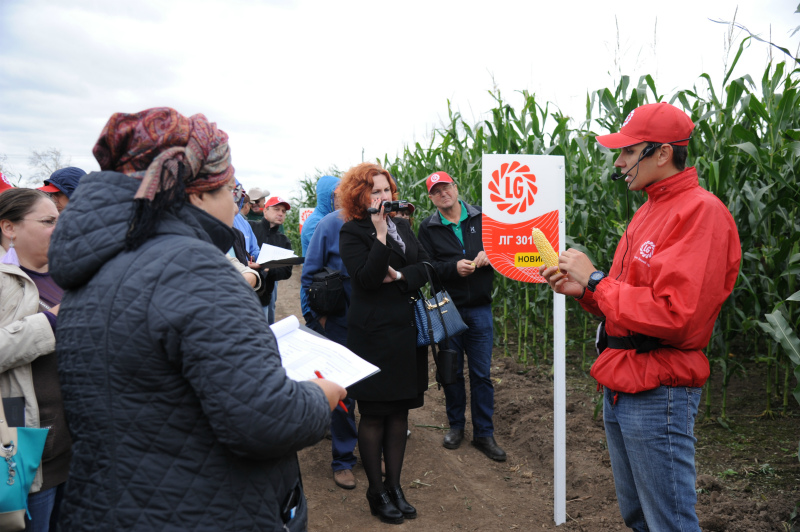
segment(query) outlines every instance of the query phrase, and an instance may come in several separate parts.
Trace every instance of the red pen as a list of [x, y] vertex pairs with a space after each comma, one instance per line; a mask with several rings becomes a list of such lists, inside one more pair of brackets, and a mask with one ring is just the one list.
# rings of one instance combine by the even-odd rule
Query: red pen
[[[338, 407], [339, 405], [345, 412], [349, 413], [349, 411], [344, 403], [340, 400], [338, 403]], [[320, 379], [324, 379], [324, 378], [321, 373], [322, 372], [316, 371], [315, 370], [315, 375]]]

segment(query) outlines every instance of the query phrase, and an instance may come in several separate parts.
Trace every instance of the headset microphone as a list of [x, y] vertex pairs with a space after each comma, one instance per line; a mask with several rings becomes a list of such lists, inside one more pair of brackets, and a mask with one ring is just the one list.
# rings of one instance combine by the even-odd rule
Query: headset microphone
[[626, 172], [622, 174], [615, 173], [611, 174], [610, 178], [612, 181], [616, 181], [625, 177], [627, 177], [628, 173], [629, 172]]
[[630, 172], [634, 170], [638, 166], [642, 159], [646, 158], [654, 152], [662, 144], [656, 144], [652, 143], [647, 145], [640, 155], [635, 165], [629, 170], [622, 174], [614, 173], [610, 176], [611, 181], [616, 181], [624, 178], [628, 176]]

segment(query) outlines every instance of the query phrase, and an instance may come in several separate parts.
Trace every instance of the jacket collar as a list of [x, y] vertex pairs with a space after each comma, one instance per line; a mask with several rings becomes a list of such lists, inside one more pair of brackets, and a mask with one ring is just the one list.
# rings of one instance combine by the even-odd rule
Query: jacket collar
[[[462, 200], [458, 200], [461, 202], [462, 208], [466, 207], [467, 215], [467, 220], [479, 215], [482, 213], [474, 205], [468, 204]], [[441, 221], [439, 209], [436, 209], [428, 219], [430, 225], [436, 225], [444, 227]]]
[[195, 218], [202, 228], [208, 235], [213, 245], [225, 253], [232, 247], [236, 237], [232, 228], [226, 225], [216, 218], [210, 215], [204, 211], [188, 203], [183, 207], [191, 215]]
[[698, 175], [695, 167], [689, 167], [674, 175], [650, 185], [645, 190], [649, 199], [655, 202], [663, 201], [675, 195], [692, 188], [699, 186], [698, 181]]

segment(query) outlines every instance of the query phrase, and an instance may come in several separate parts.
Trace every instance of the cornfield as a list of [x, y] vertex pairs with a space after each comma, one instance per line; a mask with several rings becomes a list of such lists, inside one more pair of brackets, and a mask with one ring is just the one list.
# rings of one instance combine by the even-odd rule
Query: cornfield
[[[713, 372], [721, 372], [722, 399], [717, 418], [723, 425], [727, 419], [727, 388], [732, 378], [743, 375], [749, 362], [766, 365], [764, 413], [769, 416], [788, 412], [790, 393], [800, 402], [800, 349], [797, 275], [800, 270], [800, 223], [798, 219], [800, 156], [800, 64], [797, 59], [768, 65], [759, 81], [747, 75], [732, 79], [734, 69], [745, 47], [745, 38], [718, 91], [707, 74], [702, 74], [693, 88], [668, 97], [659, 93], [651, 76], [644, 76], [634, 84], [624, 75], [615, 87], [597, 90], [587, 95], [585, 116], [577, 128], [570, 125], [577, 121], [537, 101], [535, 95], [522, 91], [522, 107], [512, 108], [497, 90], [492, 93], [496, 103], [488, 119], [470, 126], [448, 105], [447, 123], [434, 131], [425, 145], [406, 146], [398, 156], [380, 161], [397, 179], [402, 198], [414, 202], [418, 221], [432, 210], [423, 181], [435, 170], [446, 171], [457, 180], [462, 198], [469, 203], [481, 202], [481, 162], [483, 153], [506, 153], [563, 155], [566, 162], [566, 245], [584, 251], [600, 269], [608, 270], [613, 252], [631, 215], [645, 198], [634, 193], [626, 194], [609, 181], [615, 154], [597, 144], [594, 135], [618, 130], [629, 111], [643, 104], [666, 101], [683, 108], [697, 125], [689, 147], [689, 163], [697, 167], [702, 186], [718, 196], [729, 208], [739, 229], [743, 253], [740, 275], [732, 295], [724, 305], [706, 352]], [[522, 363], [549, 364], [552, 353], [552, 293], [546, 289], [506, 279], [498, 274], [495, 282], [494, 309], [496, 343]], [[577, 362], [585, 371], [591, 365], [596, 322], [572, 300], [567, 307], [568, 351], [580, 354]], [[712, 415], [711, 393], [706, 393], [705, 415]]]

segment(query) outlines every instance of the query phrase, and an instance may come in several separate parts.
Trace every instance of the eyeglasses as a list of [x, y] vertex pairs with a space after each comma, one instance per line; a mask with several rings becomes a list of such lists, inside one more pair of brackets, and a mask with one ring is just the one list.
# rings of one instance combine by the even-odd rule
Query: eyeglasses
[[454, 183], [442, 183], [433, 188], [429, 193], [429, 196], [440, 196], [446, 191], [450, 190], [454, 185]]
[[35, 219], [29, 219], [25, 218], [22, 220], [31, 221], [35, 221], [40, 223], [46, 227], [53, 227], [55, 226], [57, 222], [57, 218]]

